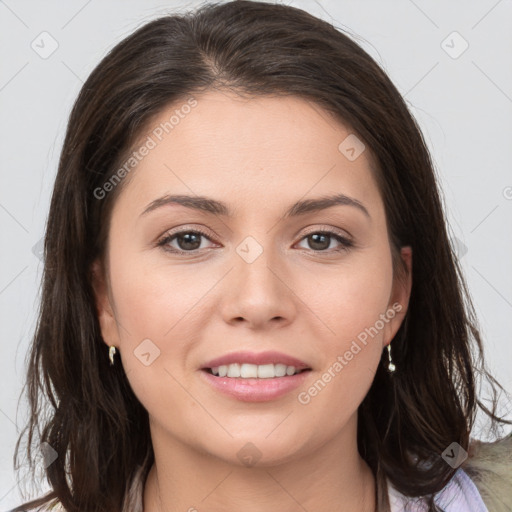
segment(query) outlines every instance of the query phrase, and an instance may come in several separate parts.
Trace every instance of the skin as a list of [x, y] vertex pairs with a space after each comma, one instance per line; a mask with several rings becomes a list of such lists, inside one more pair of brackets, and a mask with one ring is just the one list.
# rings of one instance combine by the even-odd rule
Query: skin
[[[411, 288], [411, 276], [402, 282], [394, 276], [384, 206], [370, 167], [371, 155], [368, 148], [352, 162], [337, 147], [352, 132], [318, 106], [297, 97], [243, 99], [231, 93], [212, 91], [195, 97], [199, 103], [134, 169], [115, 204], [111, 221], [105, 268], [99, 260], [94, 267], [98, 314], [105, 344], [117, 346], [116, 364], [121, 362], [134, 392], [149, 413], [152, 441], [156, 459], [144, 487], [144, 511], [226, 511], [299, 510], [374, 511], [374, 475], [357, 451], [357, 409], [371, 386], [383, 350], [394, 336], [405, 316]], [[297, 357], [313, 368], [301, 388], [268, 402], [243, 402], [219, 393], [202, 380], [199, 369], [207, 360], [242, 349], [257, 352], [276, 350]], [[371, 326], [397, 302], [403, 307], [306, 406], [298, 402], [297, 393], [308, 389], [348, 349], [360, 333]], [[232, 219], [170, 203], [141, 216], [148, 204], [166, 194], [204, 195], [226, 203], [234, 212]], [[341, 205], [283, 220], [283, 213], [294, 202], [340, 192], [359, 200], [367, 209], [371, 218], [353, 206]], [[212, 237], [200, 237], [201, 247], [179, 256], [155, 244], [173, 229], [206, 229]], [[319, 248], [305, 235], [329, 229], [353, 240], [355, 246], [335, 253], [342, 246], [333, 237]], [[263, 253], [249, 264], [235, 250], [250, 235], [262, 246]], [[159, 348], [161, 354], [146, 367], [133, 353], [145, 338]], [[249, 468], [236, 455], [249, 442], [256, 446], [262, 458]], [[167, 120], [179, 105], [172, 105], [152, 120], [152, 127]], [[407, 247], [400, 252], [410, 272], [412, 261], [411, 248]], [[176, 238], [166, 245], [184, 251], [191, 247]]]

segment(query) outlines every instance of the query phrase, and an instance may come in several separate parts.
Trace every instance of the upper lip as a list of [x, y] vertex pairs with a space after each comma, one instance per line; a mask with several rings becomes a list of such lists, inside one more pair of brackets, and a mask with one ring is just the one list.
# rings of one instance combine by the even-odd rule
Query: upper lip
[[257, 365], [272, 364], [283, 364], [288, 366], [292, 366], [298, 369], [310, 369], [310, 367], [304, 362], [292, 356], [274, 351], [267, 351], [258, 353], [243, 351], [239, 351], [223, 355], [207, 362], [202, 367], [202, 369], [207, 369], [235, 363], [244, 363]]

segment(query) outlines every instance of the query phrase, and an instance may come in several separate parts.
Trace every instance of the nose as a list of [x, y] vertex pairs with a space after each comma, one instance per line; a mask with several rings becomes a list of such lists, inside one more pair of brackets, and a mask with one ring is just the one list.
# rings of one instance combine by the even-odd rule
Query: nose
[[294, 321], [297, 313], [297, 297], [293, 291], [294, 285], [290, 273], [286, 271], [285, 266], [277, 262], [275, 258], [270, 258], [270, 251], [264, 250], [257, 259], [249, 263], [237, 255], [234, 255], [234, 267], [229, 273], [228, 278], [224, 284], [225, 290], [223, 295], [222, 314], [224, 321], [233, 325], [245, 323], [248, 328], [255, 330], [283, 327]]

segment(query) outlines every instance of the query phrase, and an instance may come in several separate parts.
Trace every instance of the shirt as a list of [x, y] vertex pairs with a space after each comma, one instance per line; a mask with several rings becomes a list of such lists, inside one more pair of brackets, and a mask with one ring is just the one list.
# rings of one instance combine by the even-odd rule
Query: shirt
[[[462, 468], [458, 468], [452, 478], [445, 487], [434, 496], [435, 503], [445, 512], [489, 512], [476, 486], [467, 474]], [[407, 497], [396, 490], [388, 480], [388, 485], [391, 508], [391, 512], [423, 512], [427, 510], [425, 502], [418, 499]]]

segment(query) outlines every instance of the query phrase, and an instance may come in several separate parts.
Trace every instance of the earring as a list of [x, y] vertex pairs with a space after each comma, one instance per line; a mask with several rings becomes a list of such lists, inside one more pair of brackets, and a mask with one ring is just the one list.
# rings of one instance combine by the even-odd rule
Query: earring
[[388, 369], [389, 373], [391, 373], [395, 372], [396, 368], [395, 364], [392, 362], [391, 351], [391, 344], [390, 342], [387, 346], [388, 352], [388, 360], [389, 358]]
[[116, 347], [113, 345], [109, 347], [109, 354], [110, 364], [111, 366], [114, 365], [114, 356], [116, 352]]

